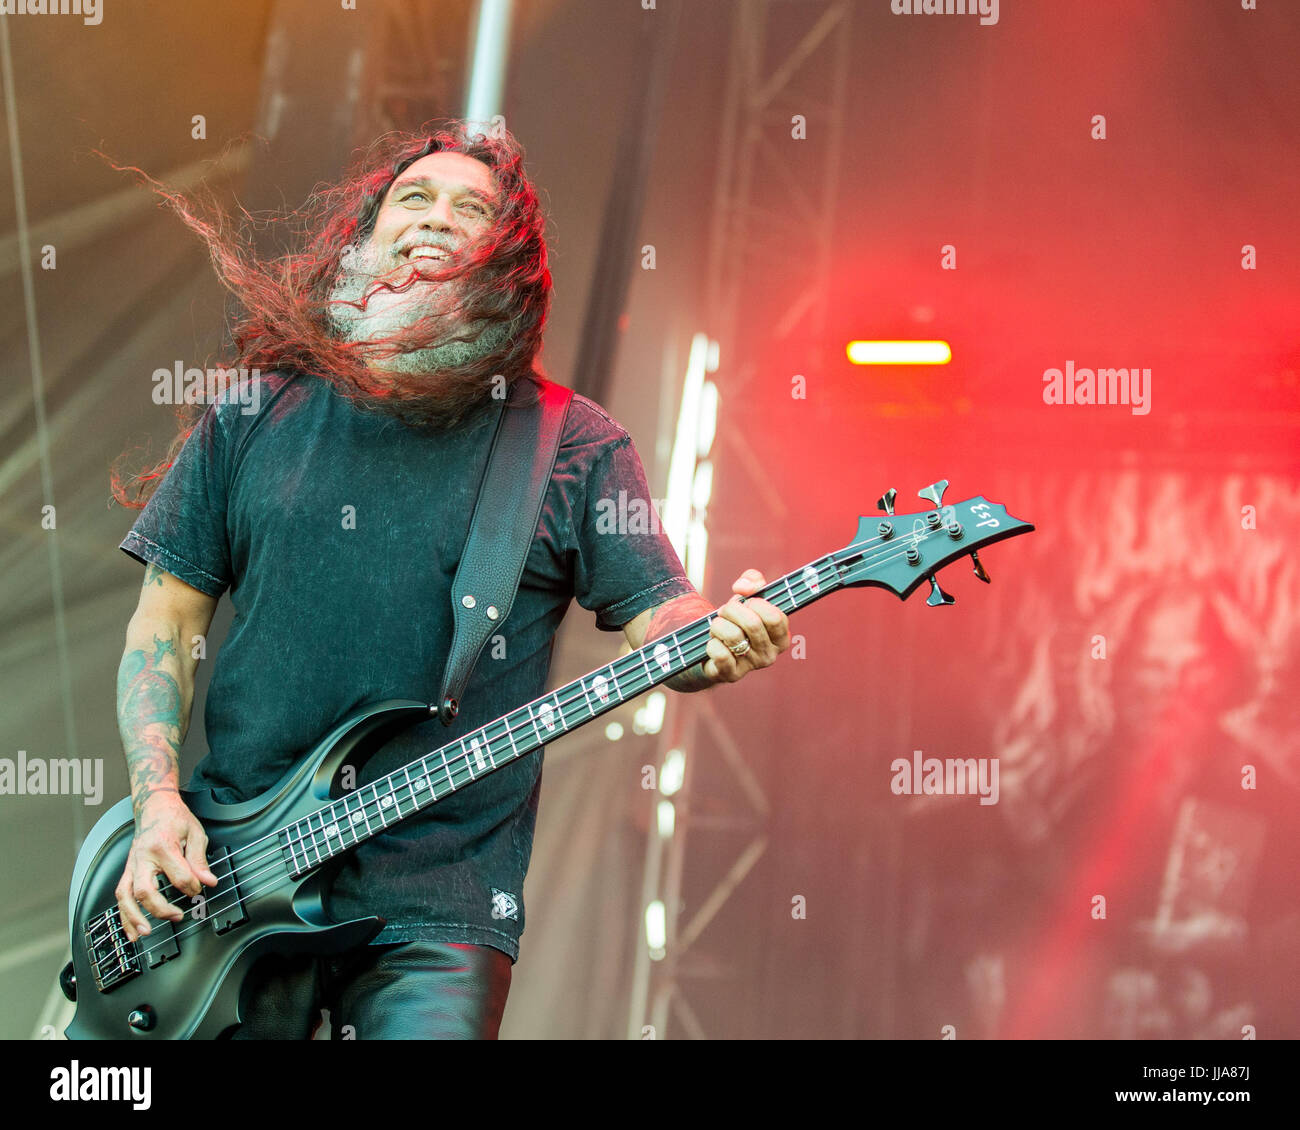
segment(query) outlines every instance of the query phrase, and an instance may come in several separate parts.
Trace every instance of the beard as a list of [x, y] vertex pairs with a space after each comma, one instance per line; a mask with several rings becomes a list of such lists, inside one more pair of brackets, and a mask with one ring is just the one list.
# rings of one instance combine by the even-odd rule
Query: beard
[[[466, 321], [460, 308], [465, 296], [464, 276], [445, 280], [429, 280], [421, 271], [422, 260], [409, 260], [399, 253], [376, 254], [367, 242], [346, 248], [329, 299], [329, 321], [334, 335], [357, 346], [382, 391], [359, 395], [362, 405], [426, 426], [453, 427], [487, 404], [499, 383], [491, 377], [466, 377], [463, 368], [503, 351], [512, 327], [503, 321]], [[402, 290], [378, 285], [381, 280]]]

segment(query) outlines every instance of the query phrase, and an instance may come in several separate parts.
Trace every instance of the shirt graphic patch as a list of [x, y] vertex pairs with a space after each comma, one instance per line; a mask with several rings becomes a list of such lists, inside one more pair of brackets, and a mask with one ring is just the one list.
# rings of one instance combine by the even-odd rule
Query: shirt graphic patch
[[494, 919], [518, 919], [518, 903], [514, 896], [493, 887], [491, 891], [491, 914]]

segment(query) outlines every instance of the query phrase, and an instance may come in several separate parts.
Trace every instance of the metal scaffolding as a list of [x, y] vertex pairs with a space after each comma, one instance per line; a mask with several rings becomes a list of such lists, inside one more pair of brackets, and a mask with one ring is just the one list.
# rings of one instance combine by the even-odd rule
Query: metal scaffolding
[[[775, 521], [784, 516], [785, 502], [746, 438], [744, 388], [774, 345], [783, 342], [815, 370], [826, 361], [825, 332], [835, 223], [833, 213], [841, 155], [852, 0], [813, 0], [798, 4], [759, 0], [739, 0], [734, 8], [704, 294], [710, 334], [719, 343], [722, 366], [716, 377], [724, 398], [719, 428], [730, 471], [749, 480], [745, 489], [763, 499]], [[724, 714], [707, 696], [672, 696], [657, 746], [658, 786], [647, 834], [639, 930], [627, 1027], [628, 1039], [665, 1038], [672, 1018], [691, 1039], [707, 1037], [706, 1026], [688, 999], [688, 979], [727, 969], [724, 956], [710, 957], [708, 927], [764, 854], [768, 841], [769, 798], [743, 757]], [[688, 918], [682, 915], [682, 878], [689, 832], [742, 831], [746, 843]], [[741, 305], [754, 278], [770, 276], [776, 266], [792, 299], [779, 317], [763, 327], [741, 326]], [[795, 202], [813, 242], [790, 247], [787, 211], [758, 198], [755, 185], [779, 184]], [[724, 794], [710, 795], [693, 768], [703, 756], [718, 757], [730, 772], [732, 787]], [[798, 125], [786, 111], [792, 107], [819, 136], [818, 144], [799, 150], [798, 167], [782, 143], [797, 136]], [[679, 784], [666, 794], [663, 775], [671, 757], [686, 767]], [[783, 32], [793, 17], [801, 21], [800, 35], [771, 35], [777, 14]], [[651, 934], [662, 931], [664, 945], [652, 953]], [[726, 543], [712, 530], [714, 544]]]

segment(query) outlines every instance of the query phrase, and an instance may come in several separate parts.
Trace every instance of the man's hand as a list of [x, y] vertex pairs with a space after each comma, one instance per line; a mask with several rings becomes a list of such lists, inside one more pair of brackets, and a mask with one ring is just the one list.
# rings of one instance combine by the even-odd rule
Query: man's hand
[[[736, 682], [749, 672], [771, 665], [790, 645], [788, 617], [768, 601], [749, 595], [766, 586], [766, 578], [758, 570], [748, 569], [732, 585], [734, 596], [720, 608], [710, 622], [711, 636], [706, 645], [707, 659], [703, 666], [704, 674], [713, 682]], [[742, 648], [747, 640], [749, 647], [738, 657], [732, 649]]]
[[115, 890], [124, 930], [131, 941], [151, 932], [140, 906], [157, 919], [182, 920], [185, 912], [181, 906], [169, 904], [157, 887], [156, 876], [163, 873], [176, 889], [192, 896], [200, 892], [203, 884], [216, 887], [218, 880], [206, 865], [207, 834], [175, 790], [160, 790], [150, 794], [141, 804], [137, 828], [122, 877]]

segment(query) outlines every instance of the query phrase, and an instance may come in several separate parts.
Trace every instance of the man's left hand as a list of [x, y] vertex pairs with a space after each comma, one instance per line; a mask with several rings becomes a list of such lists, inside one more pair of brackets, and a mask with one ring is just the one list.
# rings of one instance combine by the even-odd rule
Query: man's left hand
[[[748, 569], [732, 584], [734, 595], [710, 620], [711, 637], [706, 644], [707, 658], [703, 666], [704, 675], [717, 682], [735, 682], [751, 671], [770, 666], [790, 645], [788, 617], [770, 602], [750, 595], [768, 584], [759, 570]], [[733, 648], [739, 649], [743, 654], [734, 654]]]

